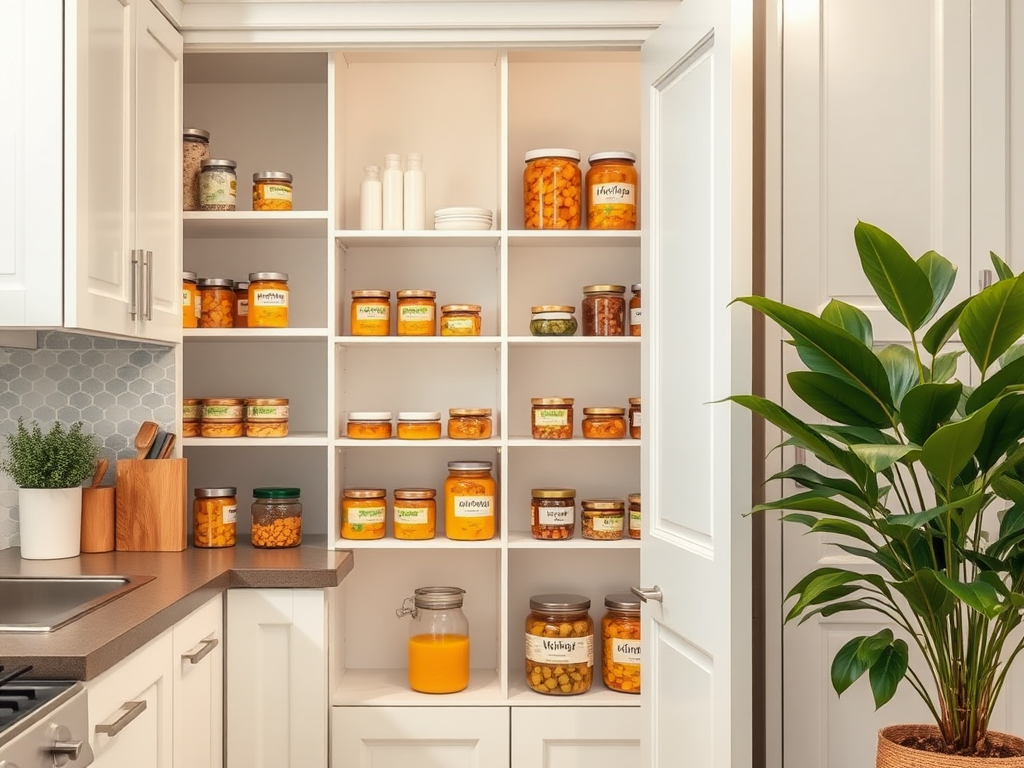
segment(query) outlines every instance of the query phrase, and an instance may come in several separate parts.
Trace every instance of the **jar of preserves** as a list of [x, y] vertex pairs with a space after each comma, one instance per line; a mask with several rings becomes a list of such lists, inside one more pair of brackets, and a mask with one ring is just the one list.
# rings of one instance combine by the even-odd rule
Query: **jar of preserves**
[[182, 317], [182, 328], [197, 328], [200, 314], [200, 299], [197, 286], [198, 278], [197, 273], [183, 270]]
[[194, 492], [193, 513], [194, 522], [193, 537], [193, 546], [203, 548], [215, 548], [236, 546], [237, 503], [235, 486], [222, 488], [196, 488]]
[[583, 538], [597, 540], [621, 540], [623, 531], [625, 505], [622, 500], [612, 500], [586, 500], [582, 501], [581, 525]]
[[591, 154], [588, 158], [589, 168], [586, 175], [588, 230], [635, 230], [637, 223], [637, 204], [638, 176], [635, 166], [636, 154], [626, 151], [604, 151]]
[[589, 690], [592, 683], [594, 639], [594, 624], [588, 612], [592, 602], [585, 596], [561, 593], [536, 595], [530, 598], [530, 613], [526, 620], [526, 681], [530, 688], [539, 693], [554, 695], [570, 695], [583, 693]]
[[203, 161], [208, 159], [210, 155], [209, 145], [210, 135], [207, 131], [194, 128], [186, 128], [183, 132], [183, 211], [200, 211], [200, 176]]
[[477, 409], [450, 409], [446, 435], [451, 439], [470, 440], [489, 439], [492, 434], [491, 408], [479, 408]]
[[300, 489], [285, 487], [261, 487], [253, 489], [254, 501], [251, 508], [252, 518], [252, 543], [254, 547], [265, 548], [286, 548], [301, 545], [302, 507], [300, 496]]
[[465, 591], [458, 587], [442, 587], [416, 588], [413, 598], [407, 598], [396, 612], [399, 618], [408, 615], [412, 616], [409, 633], [408, 654], [408, 677], [410, 688], [418, 692], [441, 694], [462, 691], [468, 686], [470, 674], [470, 649], [469, 624], [462, 610]]
[[249, 274], [248, 317], [248, 328], [287, 328], [289, 323], [289, 297], [288, 274], [279, 272], [257, 272]]
[[628, 400], [629, 405], [628, 424], [630, 437], [633, 439], [641, 439], [641, 397], [633, 397]]
[[579, 327], [574, 315], [575, 307], [566, 305], [539, 305], [531, 307], [530, 333], [535, 336], [573, 336]]
[[248, 297], [249, 281], [235, 281], [233, 288], [235, 297], [234, 324], [235, 328], [248, 328]]
[[203, 401], [202, 413], [201, 436], [218, 438], [243, 437], [244, 405], [243, 400], [235, 398], [208, 398]]
[[625, 287], [621, 285], [604, 284], [602, 285], [590, 285], [583, 288], [584, 295], [583, 304], [583, 336], [624, 336], [625, 303]]
[[616, 407], [592, 407], [583, 409], [582, 432], [585, 439], [622, 439], [626, 433], [625, 409]]
[[353, 290], [351, 294], [350, 325], [352, 336], [388, 336], [390, 332], [390, 291], [384, 290]]
[[642, 519], [641, 510], [641, 493], [628, 494], [628, 529], [629, 537], [633, 539], [640, 539]]
[[532, 398], [531, 429], [533, 439], [571, 439], [573, 435], [573, 410], [574, 398]]
[[435, 538], [436, 524], [436, 491], [431, 488], [404, 488], [394, 490], [393, 522], [395, 538], [401, 540], [426, 540]]
[[200, 184], [200, 211], [234, 211], [236, 207], [237, 185], [236, 169], [237, 164], [234, 160], [220, 159], [208, 159], [201, 161]]
[[494, 537], [496, 513], [496, 484], [491, 474], [492, 461], [448, 461], [449, 475], [445, 482], [445, 519], [446, 535], [449, 539], [463, 541], [489, 540]]
[[432, 440], [441, 438], [441, 417], [440, 412], [398, 412], [397, 436], [401, 439], [416, 440]]
[[640, 599], [629, 593], [618, 593], [605, 596], [606, 613], [601, 621], [602, 641], [603, 682], [609, 689], [625, 693], [639, 694], [641, 690], [641, 618]]
[[629, 327], [630, 335], [636, 337], [641, 336], [642, 322], [641, 289], [641, 284], [637, 283], [630, 286], [632, 294], [629, 304]]
[[184, 398], [182, 402], [182, 437], [197, 437], [201, 436], [201, 431], [202, 411], [203, 401], [199, 399], [189, 398]]
[[346, 428], [346, 436], [353, 439], [386, 439], [392, 437], [392, 412], [349, 412]]
[[342, 538], [356, 540], [370, 540], [383, 538], [385, 534], [386, 516], [386, 491], [382, 489], [363, 489], [347, 488], [343, 490], [341, 532]]
[[440, 336], [479, 336], [481, 332], [481, 306], [472, 304], [452, 304], [442, 306], [441, 310], [440, 331]]
[[245, 420], [246, 437], [283, 437], [288, 435], [289, 429], [289, 400], [285, 398], [250, 398], [245, 400], [246, 415]]
[[260, 171], [253, 174], [253, 203], [252, 207], [254, 211], [291, 211], [292, 207], [293, 188], [292, 184], [293, 178], [291, 174], [277, 171]]
[[234, 305], [233, 280], [218, 278], [203, 278], [198, 280], [198, 288], [200, 295], [200, 313], [198, 324], [199, 328], [234, 328]]
[[436, 292], [431, 290], [408, 289], [397, 292], [398, 303], [397, 336], [436, 336], [436, 320], [435, 316], [436, 302]]
[[577, 150], [561, 148], [542, 148], [526, 152], [523, 180], [524, 229], [546, 229], [575, 230], [580, 228], [583, 208], [582, 195], [583, 178], [578, 164], [581, 156]]
[[575, 527], [575, 489], [563, 488], [540, 488], [532, 490], [531, 515], [531, 532], [534, 539], [549, 540], [560, 540], [573, 538]]

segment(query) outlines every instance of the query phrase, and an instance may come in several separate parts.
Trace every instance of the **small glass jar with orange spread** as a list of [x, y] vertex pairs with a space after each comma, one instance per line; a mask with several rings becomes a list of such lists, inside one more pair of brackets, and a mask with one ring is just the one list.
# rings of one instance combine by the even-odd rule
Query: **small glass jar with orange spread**
[[204, 328], [234, 328], [234, 305], [233, 280], [218, 278], [203, 278], [198, 280], [198, 288], [200, 296], [200, 314], [197, 327]]
[[586, 174], [588, 230], [635, 230], [637, 223], [637, 203], [638, 177], [635, 165], [635, 153], [624, 151], [604, 151], [591, 154], [588, 158], [590, 166]]
[[349, 412], [346, 428], [346, 437], [354, 439], [389, 439], [392, 435], [392, 412]]
[[411, 690], [431, 694], [453, 693], [466, 689], [470, 679], [470, 647], [469, 624], [462, 610], [464, 590], [457, 587], [417, 587], [413, 598], [407, 598], [396, 612], [399, 618], [411, 614], [408, 645], [408, 682]]
[[397, 324], [397, 336], [436, 336], [436, 292], [431, 290], [407, 289], [398, 291]]
[[426, 540], [435, 538], [436, 526], [436, 491], [431, 488], [405, 488], [394, 490], [393, 522], [394, 538], [401, 540]]
[[629, 406], [628, 420], [629, 434], [632, 439], [641, 439], [641, 397], [635, 397], [628, 400]]
[[446, 435], [451, 439], [470, 440], [490, 439], [492, 433], [491, 408], [480, 408], [478, 409], [450, 409]]
[[397, 435], [399, 439], [416, 440], [433, 440], [441, 438], [441, 417], [440, 412], [398, 412]]
[[208, 398], [203, 401], [201, 432], [201, 437], [224, 438], [243, 437], [244, 405], [243, 400], [235, 398]]
[[641, 539], [642, 516], [641, 493], [633, 493], [628, 495], [628, 534], [631, 539]]
[[571, 439], [573, 435], [573, 398], [532, 398], [531, 430], [533, 439]]
[[197, 437], [201, 436], [202, 408], [203, 401], [199, 399], [190, 398], [182, 399], [182, 437]]
[[470, 304], [453, 304], [441, 306], [440, 332], [440, 336], [479, 336], [481, 332], [481, 306]]
[[384, 290], [353, 290], [351, 294], [350, 323], [350, 331], [352, 336], [388, 336], [390, 332], [390, 291]]
[[288, 435], [289, 429], [289, 400], [285, 398], [250, 398], [245, 400], [246, 412], [245, 430], [247, 437], [283, 437]]
[[492, 461], [448, 461], [449, 475], [445, 482], [445, 521], [446, 535], [449, 539], [463, 541], [489, 540], [494, 537], [496, 514], [496, 483], [491, 473]]
[[197, 285], [198, 279], [197, 273], [183, 270], [182, 317], [182, 328], [197, 328], [201, 308]]
[[640, 599], [629, 593], [608, 594], [605, 599], [606, 613], [601, 621], [602, 641], [603, 682], [610, 690], [638, 695], [641, 691], [641, 618]]
[[235, 486], [221, 488], [196, 488], [194, 492], [195, 498], [193, 504], [193, 546], [203, 548], [219, 548], [236, 546], [237, 503]]
[[612, 407], [593, 407], [583, 409], [584, 417], [582, 423], [582, 429], [583, 437], [587, 439], [619, 439], [624, 437], [626, 433], [625, 408]]
[[250, 283], [247, 281], [234, 281], [233, 291], [235, 296], [234, 323], [234, 328], [248, 328], [248, 290]]
[[382, 489], [365, 489], [347, 488], [343, 490], [341, 532], [342, 538], [356, 540], [370, 540], [383, 538], [385, 534], [386, 518], [386, 491]]
[[289, 297], [288, 274], [279, 272], [255, 272], [249, 274], [248, 305], [248, 328], [286, 328], [289, 324]]
[[289, 173], [277, 171], [260, 171], [253, 174], [253, 211], [292, 211], [293, 191], [293, 176]]
[[580, 153], [575, 150], [563, 148], [543, 148], [525, 152], [526, 165], [523, 176], [524, 229], [544, 229], [575, 230], [580, 228], [583, 210], [583, 177], [579, 167]]

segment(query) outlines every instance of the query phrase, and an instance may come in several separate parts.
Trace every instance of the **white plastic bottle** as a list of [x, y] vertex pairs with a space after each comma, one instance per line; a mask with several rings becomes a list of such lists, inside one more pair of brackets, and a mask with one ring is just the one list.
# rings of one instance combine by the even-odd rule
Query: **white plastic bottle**
[[382, 186], [379, 168], [373, 165], [364, 167], [364, 177], [360, 187], [360, 230], [382, 230]]
[[426, 228], [425, 202], [425, 174], [422, 167], [422, 155], [418, 153], [409, 153], [406, 157], [406, 168], [404, 176], [404, 230], [422, 230]]
[[382, 205], [383, 211], [382, 222], [384, 230], [403, 230], [403, 175], [400, 162], [400, 154], [385, 154], [385, 165], [382, 176]]

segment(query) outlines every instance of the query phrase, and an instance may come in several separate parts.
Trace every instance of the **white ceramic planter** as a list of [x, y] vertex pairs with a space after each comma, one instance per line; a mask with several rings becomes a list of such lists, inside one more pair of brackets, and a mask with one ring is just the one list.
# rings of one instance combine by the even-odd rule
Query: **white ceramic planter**
[[82, 498], [82, 486], [63, 489], [19, 489], [18, 496], [21, 557], [25, 559], [57, 559], [75, 557], [80, 555]]

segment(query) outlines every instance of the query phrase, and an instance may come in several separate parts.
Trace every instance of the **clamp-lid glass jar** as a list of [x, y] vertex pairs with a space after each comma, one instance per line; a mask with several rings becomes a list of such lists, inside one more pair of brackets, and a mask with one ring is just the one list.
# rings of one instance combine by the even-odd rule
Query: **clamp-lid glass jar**
[[479, 336], [481, 332], [481, 306], [473, 304], [452, 304], [442, 306], [441, 310], [440, 331], [440, 336]]
[[584, 417], [581, 424], [583, 437], [587, 439], [622, 439], [626, 433], [625, 409], [617, 407], [590, 407], [583, 409]]
[[397, 336], [436, 336], [436, 292], [431, 290], [407, 289], [398, 291], [397, 295], [398, 303]]
[[641, 439], [641, 423], [642, 419], [641, 406], [641, 397], [635, 397], [628, 400], [629, 405], [628, 424], [630, 437], [634, 439]]
[[300, 489], [285, 487], [261, 487], [253, 489], [254, 501], [251, 508], [252, 520], [252, 543], [255, 548], [286, 548], [301, 545], [302, 507], [300, 496]]
[[603, 682], [609, 689], [626, 693], [639, 694], [641, 690], [641, 611], [639, 598], [629, 593], [618, 593], [605, 596], [606, 613], [601, 621], [602, 643]]
[[249, 274], [248, 317], [248, 328], [286, 328], [289, 323], [289, 297], [288, 274], [277, 272], [257, 272]]
[[595, 540], [621, 540], [622, 536], [625, 511], [625, 503], [621, 500], [599, 499], [582, 501], [581, 527], [583, 538]]
[[234, 324], [235, 328], [248, 328], [248, 295], [249, 281], [235, 281], [233, 288], [235, 297]]
[[347, 488], [343, 490], [341, 532], [342, 538], [354, 540], [371, 540], [384, 538], [386, 522], [386, 491], [382, 489], [367, 489]]
[[184, 128], [183, 136], [183, 211], [195, 211], [200, 210], [200, 177], [202, 162], [210, 157], [209, 145], [210, 133], [202, 129], [190, 128]]
[[543, 148], [525, 152], [526, 165], [523, 176], [524, 229], [548, 229], [575, 230], [580, 228], [583, 208], [582, 195], [583, 178], [578, 164], [581, 156], [578, 151], [564, 148]]
[[531, 431], [533, 439], [571, 439], [573, 435], [573, 424], [574, 414], [573, 410], [574, 398], [531, 398], [532, 409], [531, 416]]
[[351, 291], [350, 326], [352, 336], [388, 336], [390, 332], [390, 291], [382, 290], [369, 289]]
[[449, 461], [447, 465], [449, 474], [445, 482], [445, 525], [447, 538], [462, 541], [479, 541], [493, 538], [495, 531], [496, 503], [496, 483], [491, 473], [492, 461]]
[[237, 164], [234, 160], [209, 158], [201, 161], [201, 168], [199, 184], [200, 188], [200, 211], [232, 211], [236, 210], [237, 180], [236, 172]]
[[204, 548], [218, 548], [235, 546], [237, 513], [236, 487], [223, 487], [221, 488], [196, 488], [194, 492], [193, 513], [193, 546]]
[[253, 174], [253, 203], [252, 207], [254, 211], [292, 211], [293, 179], [290, 173], [275, 171], [260, 171]]
[[625, 302], [625, 286], [610, 284], [587, 285], [583, 288], [584, 298], [582, 303], [583, 309], [583, 336], [624, 336]]
[[589, 598], [573, 594], [543, 594], [530, 597], [531, 612], [526, 620], [526, 681], [530, 688], [540, 693], [554, 695], [572, 695], [587, 692], [592, 685], [594, 633], [594, 624], [588, 612], [591, 604]]
[[462, 691], [468, 686], [470, 674], [470, 649], [469, 624], [462, 610], [464, 590], [456, 587], [425, 587], [416, 589], [413, 598], [407, 598], [396, 612], [399, 618], [408, 615], [412, 616], [409, 633], [408, 654], [408, 676], [410, 688], [420, 692], [441, 694]]
[[575, 307], [567, 305], [540, 305], [531, 307], [530, 333], [535, 336], [571, 336], [575, 334], [578, 328], [578, 324], [574, 316]]
[[200, 299], [197, 286], [198, 280], [197, 272], [183, 271], [182, 276], [183, 289], [182, 298], [182, 328], [197, 328], [200, 312]]
[[638, 177], [635, 166], [636, 154], [626, 151], [604, 151], [591, 154], [588, 158], [589, 168], [586, 174], [588, 229], [597, 230], [635, 230], [637, 222], [637, 199]]
[[628, 532], [631, 539], [641, 539], [642, 517], [641, 493], [628, 494]]
[[641, 283], [631, 285], [632, 296], [629, 301], [629, 331], [631, 336], [638, 337], [642, 335], [642, 310]]
[[451, 439], [463, 439], [472, 440], [487, 439], [491, 437], [492, 429], [491, 408], [468, 408], [464, 409], [450, 409], [446, 435]]
[[392, 437], [392, 412], [349, 412], [346, 428], [346, 436], [353, 439], [386, 439]]
[[531, 515], [531, 532], [534, 539], [547, 540], [561, 540], [573, 538], [575, 527], [575, 489], [565, 488], [540, 488], [532, 490]]
[[435, 538], [436, 526], [436, 491], [432, 488], [404, 488], [394, 490], [393, 522], [394, 538], [401, 540], [426, 540]]
[[412, 440], [433, 440], [441, 438], [441, 412], [398, 412], [397, 438]]

